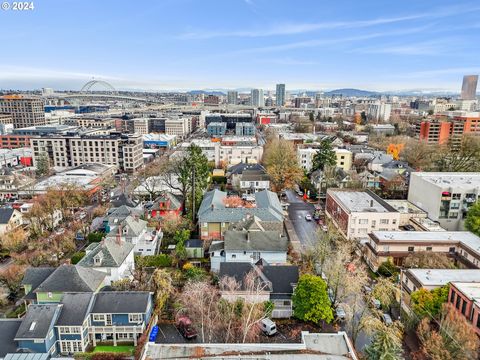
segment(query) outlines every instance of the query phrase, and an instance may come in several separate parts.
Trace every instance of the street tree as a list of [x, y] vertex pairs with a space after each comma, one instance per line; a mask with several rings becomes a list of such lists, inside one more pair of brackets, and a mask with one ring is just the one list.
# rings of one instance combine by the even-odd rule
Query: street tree
[[470, 231], [478, 236], [480, 236], [480, 201], [477, 201], [476, 203], [471, 206], [468, 210], [467, 217], [465, 221], [465, 227]]
[[27, 234], [25, 232], [22, 228], [17, 228], [4, 234], [0, 239], [1, 247], [6, 250], [10, 252], [19, 252], [26, 248], [28, 244]]
[[423, 354], [429, 359], [436, 360], [463, 360], [476, 359], [478, 356], [479, 344], [479, 340], [471, 324], [469, 324], [464, 316], [460, 316], [457, 310], [451, 304], [447, 303], [442, 306], [438, 329], [430, 323], [430, 318], [424, 318], [420, 323], [417, 329], [417, 333], [421, 342]]
[[45, 152], [42, 152], [36, 159], [36, 165], [35, 163], [36, 169], [36, 174], [41, 177], [46, 176], [50, 174], [50, 162], [48, 156]]
[[426, 251], [419, 251], [408, 255], [405, 259], [404, 267], [409, 268], [432, 269], [451, 269], [455, 268], [455, 267], [451, 259], [445, 254], [428, 252]]
[[5, 268], [0, 271], [0, 285], [4, 286], [9, 292], [8, 299], [12, 301], [18, 297], [19, 292], [21, 288], [21, 284], [25, 271], [25, 267], [21, 265], [11, 264]]
[[326, 282], [321, 277], [309, 274], [305, 274], [300, 277], [297, 286], [295, 289], [292, 299], [294, 310], [294, 316], [303, 321], [310, 321], [316, 323], [323, 321], [330, 323], [333, 319], [333, 314], [330, 301], [328, 297]]
[[265, 145], [263, 160], [267, 173], [270, 177], [274, 190], [279, 191], [286, 189], [293, 188], [296, 183], [302, 179], [303, 172], [298, 164], [296, 152], [292, 144], [284, 139], [273, 139]]
[[368, 360], [400, 360], [404, 359], [402, 346], [403, 330], [399, 322], [396, 322], [390, 326], [380, 323], [373, 337], [371, 344], [365, 348], [365, 353]]
[[464, 135], [459, 146], [448, 145], [444, 145], [437, 149], [438, 157], [436, 161], [436, 170], [443, 172], [472, 172], [480, 170], [480, 139], [471, 135]]
[[430, 169], [437, 158], [435, 147], [427, 143], [427, 141], [410, 138], [405, 141], [405, 145], [401, 154], [401, 158], [405, 161], [409, 163], [411, 167], [418, 171], [426, 170]]
[[386, 309], [390, 308], [392, 304], [394, 304], [400, 295], [400, 290], [395, 285], [390, 278], [385, 278], [381, 277], [377, 279], [377, 282], [374, 287], [372, 293], [373, 298], [379, 300], [382, 306]]
[[173, 291], [172, 279], [170, 275], [166, 270], [161, 268], [157, 268], [153, 273], [152, 278], [152, 283], [154, 288], [156, 308], [155, 309], [157, 315], [160, 315], [164, 308], [170, 296], [172, 295]]
[[320, 144], [316, 153], [314, 154], [312, 162], [312, 172], [318, 170], [323, 171], [326, 166], [336, 166], [336, 154], [333, 149], [332, 142], [325, 139], [320, 141]]
[[412, 292], [411, 296], [411, 300], [412, 310], [416, 313], [418, 317], [422, 318], [432, 316], [437, 316], [442, 309], [442, 305], [447, 301], [449, 290], [449, 285], [445, 285], [436, 289], [428, 290], [423, 288], [416, 291]]

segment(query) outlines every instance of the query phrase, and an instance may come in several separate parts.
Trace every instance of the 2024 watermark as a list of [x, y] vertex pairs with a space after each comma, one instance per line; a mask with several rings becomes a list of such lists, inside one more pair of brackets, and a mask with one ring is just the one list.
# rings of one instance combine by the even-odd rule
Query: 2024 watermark
[[1, 3], [1, 9], [5, 11], [32, 11], [35, 9], [34, 2], [25, 2], [27, 1], [19, 2], [15, 1], [11, 2], [5, 1]]

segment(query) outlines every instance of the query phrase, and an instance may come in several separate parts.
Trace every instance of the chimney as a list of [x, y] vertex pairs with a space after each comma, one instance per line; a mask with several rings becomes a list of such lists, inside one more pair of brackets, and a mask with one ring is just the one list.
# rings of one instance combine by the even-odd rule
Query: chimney
[[122, 225], [118, 226], [118, 228], [116, 236], [116, 243], [119, 245], [121, 245], [122, 241], [121, 239], [122, 233], [121, 235], [122, 228], [121, 230], [121, 226]]
[[214, 208], [214, 204], [211, 204], [211, 210], [213, 211], [215, 207]]
[[247, 242], [250, 242], [250, 231], [247, 231]]
[[370, 200], [370, 207], [373, 207], [373, 200], [374, 199]]

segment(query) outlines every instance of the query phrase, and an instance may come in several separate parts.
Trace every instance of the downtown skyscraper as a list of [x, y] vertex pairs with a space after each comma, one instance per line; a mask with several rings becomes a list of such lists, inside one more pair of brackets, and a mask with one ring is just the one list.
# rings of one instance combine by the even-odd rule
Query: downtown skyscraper
[[265, 106], [264, 98], [264, 94], [262, 89], [252, 89], [251, 92], [251, 105], [257, 107], [261, 107]]
[[461, 93], [461, 100], [475, 100], [476, 98], [476, 92], [478, 80], [478, 75], [465, 75], [463, 79], [463, 81]]
[[279, 106], [284, 106], [285, 104], [286, 93], [285, 88], [285, 84], [277, 84], [276, 87], [276, 105]]

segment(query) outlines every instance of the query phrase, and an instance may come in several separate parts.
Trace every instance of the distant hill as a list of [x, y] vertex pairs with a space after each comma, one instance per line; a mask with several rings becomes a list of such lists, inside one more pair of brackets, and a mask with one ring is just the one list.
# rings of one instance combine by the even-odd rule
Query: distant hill
[[202, 94], [207, 95], [216, 95], [218, 96], [225, 95], [225, 93], [221, 91], [215, 90], [193, 90], [188, 92], [188, 94], [194, 95], [198, 95]]
[[324, 93], [324, 95], [330, 96], [335, 95], [341, 95], [347, 97], [367, 97], [379, 95], [379, 93], [365, 90], [348, 88], [343, 88], [345, 89], [338, 89], [329, 91]]

